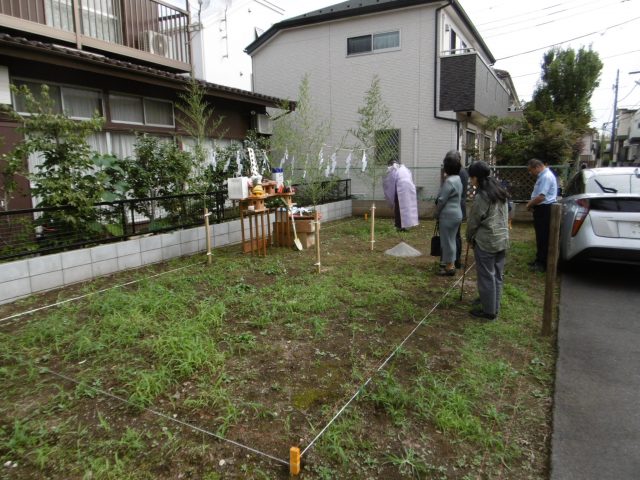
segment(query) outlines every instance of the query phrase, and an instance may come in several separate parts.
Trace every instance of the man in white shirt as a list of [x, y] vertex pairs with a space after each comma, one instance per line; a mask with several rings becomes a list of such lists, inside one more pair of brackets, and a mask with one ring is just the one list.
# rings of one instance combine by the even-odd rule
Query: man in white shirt
[[555, 176], [551, 170], [540, 160], [534, 158], [528, 161], [528, 169], [530, 174], [537, 178], [530, 200], [527, 204], [527, 210], [533, 211], [534, 226], [536, 237], [536, 256], [534, 261], [529, 264], [532, 270], [542, 272], [546, 270], [549, 241], [549, 235], [551, 215], [551, 205], [556, 203], [557, 193], [557, 181]]

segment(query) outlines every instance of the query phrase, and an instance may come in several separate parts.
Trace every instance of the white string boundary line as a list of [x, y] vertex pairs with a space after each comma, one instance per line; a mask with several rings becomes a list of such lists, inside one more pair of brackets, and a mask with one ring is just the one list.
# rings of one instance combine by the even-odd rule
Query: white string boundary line
[[451, 286], [447, 291], [415, 327], [381, 364], [366, 381], [355, 393], [348, 401], [334, 416], [329, 422], [315, 437], [300, 454], [301, 457], [310, 449], [319, 438], [363, 390], [371, 381], [379, 371], [383, 369], [408, 340], [422, 325], [427, 319], [436, 309], [442, 302], [461, 281], [464, 277], [472, 268], [475, 264], [475, 261]]
[[105, 288], [92, 292], [60, 301], [53, 304], [47, 305], [23, 312], [11, 315], [7, 317], [0, 319], [0, 325], [9, 320], [23, 316], [32, 314], [36, 312], [88, 297], [96, 294], [105, 292], [116, 288], [120, 288], [146, 280], [177, 271], [206, 263], [207, 262], [198, 262], [174, 269], [159, 273], [139, 279], [130, 281], [125, 283]]
[[[142, 406], [142, 409], [155, 415], [181, 425], [208, 435], [220, 440], [248, 450], [256, 454], [261, 455], [288, 466], [289, 462], [235, 441], [230, 439], [225, 438], [215, 433], [181, 420], [172, 417], [156, 410]], [[139, 408], [141, 408], [128, 400], [111, 393], [92, 386], [60, 373], [56, 372], [45, 367], [42, 367], [43, 370], [53, 375], [78, 385], [82, 385], [101, 394], [112, 398], [126, 404]]]
[[[113, 289], [119, 288], [143, 281], [148, 279], [157, 277], [166, 274], [174, 272], [197, 265], [201, 265], [207, 262], [199, 262], [156, 274], [146, 277], [121, 284], [109, 287], [83, 295], [66, 299], [62, 301], [36, 308], [28, 311], [22, 312], [0, 319], [0, 325], [10, 320], [35, 313], [36, 312], [57, 306], [84, 298]], [[325, 226], [324, 229], [333, 227], [331, 226]]]
[[[139, 279], [102, 289], [79, 296], [70, 298], [53, 304], [47, 305], [23, 312], [17, 313], [4, 318], [0, 319], [0, 325], [10, 320], [23, 316], [32, 314], [36, 312], [57, 306], [84, 298], [113, 289], [119, 288], [143, 281], [148, 279], [157, 277], [166, 274], [174, 272], [197, 265], [201, 265], [207, 262], [199, 262], [163, 272]], [[335, 225], [327, 225], [322, 228], [325, 229], [333, 227]], [[345, 223], [350, 223], [356, 220], [354, 219]]]
[[[461, 281], [463, 277], [460, 277], [405, 338], [379, 366], [367, 380], [306, 447], [301, 453], [301, 457], [312, 447], [319, 438], [332, 424], [370, 382], [378, 372], [384, 368], [387, 364], [441, 303]], [[207, 262], [199, 262], [149, 276], [93, 292], [41, 307], [0, 319], [0, 324], [11, 319], [27, 315], [56, 306], [117, 288], [122, 287], [198, 265], [202, 265]], [[172, 417], [150, 408], [142, 407], [146, 411], [170, 421], [211, 436], [221, 441], [229, 443], [288, 466], [289, 462], [235, 441], [220, 436], [210, 431]], [[89, 385], [84, 384], [85, 387], [129, 405], [139, 407], [131, 402], [116, 395]], [[84, 385], [82, 382], [44, 367], [43, 370], [53, 375], [79, 385]], [[475, 265], [472, 264], [465, 274]], [[353, 223], [355, 219], [348, 222]]]

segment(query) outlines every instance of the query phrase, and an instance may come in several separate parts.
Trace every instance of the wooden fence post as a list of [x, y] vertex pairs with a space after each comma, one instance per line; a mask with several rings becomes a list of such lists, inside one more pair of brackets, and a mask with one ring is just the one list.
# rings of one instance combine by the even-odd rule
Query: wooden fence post
[[551, 206], [551, 214], [549, 240], [549, 246], [546, 270], [545, 290], [543, 320], [541, 333], [544, 337], [550, 335], [552, 331], [552, 325], [553, 315], [555, 308], [555, 292], [559, 251], [559, 245], [560, 223], [562, 211], [562, 206], [556, 203]]

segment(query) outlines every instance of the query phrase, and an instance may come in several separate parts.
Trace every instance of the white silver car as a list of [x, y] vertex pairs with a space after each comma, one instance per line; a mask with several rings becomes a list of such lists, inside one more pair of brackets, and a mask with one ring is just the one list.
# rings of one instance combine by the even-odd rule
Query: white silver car
[[562, 261], [596, 260], [601, 261], [640, 264], [640, 167], [608, 167], [580, 170], [568, 183], [561, 203], [563, 207], [560, 236], [560, 257]]

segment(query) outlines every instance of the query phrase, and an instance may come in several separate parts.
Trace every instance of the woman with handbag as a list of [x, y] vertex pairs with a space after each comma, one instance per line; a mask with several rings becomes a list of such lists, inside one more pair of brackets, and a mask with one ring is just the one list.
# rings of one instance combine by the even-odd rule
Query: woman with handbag
[[471, 164], [468, 170], [471, 185], [477, 188], [472, 207], [467, 219], [467, 242], [473, 246], [476, 266], [478, 291], [480, 297], [476, 307], [469, 311], [471, 315], [484, 320], [494, 320], [499, 313], [503, 283], [504, 268], [509, 239], [509, 231], [508, 194], [495, 178], [491, 177], [489, 166], [484, 162], [478, 161]]
[[461, 167], [460, 153], [452, 149], [446, 155], [443, 161], [443, 169], [446, 177], [441, 187], [436, 200], [436, 211], [435, 216], [439, 227], [441, 251], [440, 270], [439, 275], [446, 276], [453, 276], [457, 273], [455, 269], [456, 247], [456, 234], [462, 221], [461, 199], [463, 187], [459, 174]]

